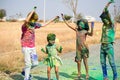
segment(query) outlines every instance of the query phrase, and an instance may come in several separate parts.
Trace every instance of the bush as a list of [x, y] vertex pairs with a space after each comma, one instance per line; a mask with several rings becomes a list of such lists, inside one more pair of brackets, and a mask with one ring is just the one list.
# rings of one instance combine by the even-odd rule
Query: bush
[[6, 11], [4, 9], [0, 9], [0, 19], [4, 19], [2, 18], [6, 16]]
[[120, 23], [120, 14], [116, 16], [115, 19], [116, 22]]

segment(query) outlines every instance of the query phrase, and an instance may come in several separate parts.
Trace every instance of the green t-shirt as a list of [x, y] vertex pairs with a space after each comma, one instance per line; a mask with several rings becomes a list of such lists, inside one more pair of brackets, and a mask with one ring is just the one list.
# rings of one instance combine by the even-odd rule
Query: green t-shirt
[[103, 25], [102, 29], [102, 33], [101, 42], [104, 43], [109, 43], [114, 42], [115, 37], [115, 33], [114, 26], [113, 25], [109, 26], [111, 25]]

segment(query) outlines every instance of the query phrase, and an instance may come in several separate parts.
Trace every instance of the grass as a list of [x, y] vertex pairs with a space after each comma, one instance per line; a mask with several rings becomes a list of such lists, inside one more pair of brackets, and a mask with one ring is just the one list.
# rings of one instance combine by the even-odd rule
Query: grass
[[[3, 71], [7, 73], [16, 72], [22, 71], [21, 70], [24, 65], [23, 55], [21, 51], [20, 36], [21, 38], [21, 25], [24, 23], [22, 22], [0, 22], [0, 71]], [[39, 57], [39, 60], [43, 60], [41, 59], [46, 56], [40, 51], [41, 47], [45, 47], [45, 46], [47, 43], [46, 37], [48, 33], [55, 33], [57, 37], [60, 41], [60, 43], [63, 47], [63, 52], [62, 54], [70, 52], [75, 51], [75, 46], [76, 33], [70, 29], [63, 23], [52, 23], [44, 28], [43, 28], [36, 30], [36, 45], [37, 53]], [[100, 42], [101, 31], [102, 23], [96, 22], [95, 25], [94, 29], [94, 33], [93, 37], [87, 37], [87, 41], [88, 45], [90, 45], [95, 44]], [[117, 24], [116, 35], [116, 37], [114, 38], [119, 39], [120, 37], [120, 24]], [[75, 24], [69, 23], [74, 27], [75, 27]]]

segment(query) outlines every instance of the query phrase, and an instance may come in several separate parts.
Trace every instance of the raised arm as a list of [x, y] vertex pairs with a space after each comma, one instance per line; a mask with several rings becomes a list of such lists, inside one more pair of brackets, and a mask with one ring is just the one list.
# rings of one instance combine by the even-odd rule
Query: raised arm
[[93, 34], [94, 22], [91, 22], [91, 30], [92, 31], [88, 32], [89, 37], [90, 36], [94, 35]]
[[31, 18], [37, 7], [34, 7], [33, 9], [28, 15], [25, 21], [25, 24], [29, 22]]
[[63, 14], [61, 14], [63, 20], [68, 27], [75, 31], [76, 31], [76, 29], [72, 27], [68, 24], [64, 18]]
[[108, 11], [108, 9], [109, 5], [113, 2], [108, 2], [105, 6], [105, 7], [103, 11], [104, 12]]
[[52, 22], [59, 18], [59, 16], [56, 16], [56, 17], [50, 20], [46, 23], [41, 26], [44, 27], [51, 23]]
[[46, 46], [46, 49], [42, 48], [41, 49], [42, 52], [46, 54], [48, 54], [48, 51]]

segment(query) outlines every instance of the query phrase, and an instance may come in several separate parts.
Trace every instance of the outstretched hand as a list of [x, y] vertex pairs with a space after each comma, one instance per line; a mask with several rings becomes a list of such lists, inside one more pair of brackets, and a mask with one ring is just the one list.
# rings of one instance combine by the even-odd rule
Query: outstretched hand
[[112, 2], [111, 1], [107, 3], [106, 7], [108, 7]]
[[61, 13], [61, 16], [63, 16], [63, 13]]
[[65, 24], [70, 28], [75, 31], [76, 31], [76, 29], [69, 25], [66, 21], [64, 17], [63, 13], [61, 13], [62, 18]]
[[64, 14], [62, 12], [61, 14], [62, 18], [64, 18]]
[[61, 18], [58, 16], [56, 16], [56, 18]]
[[35, 5], [33, 9], [36, 10], [37, 7]]
[[57, 16], [56, 16], [54, 20], [59, 19], [61, 17]]
[[64, 16], [64, 15], [65, 14], [61, 13], [62, 18], [65, 22]]

